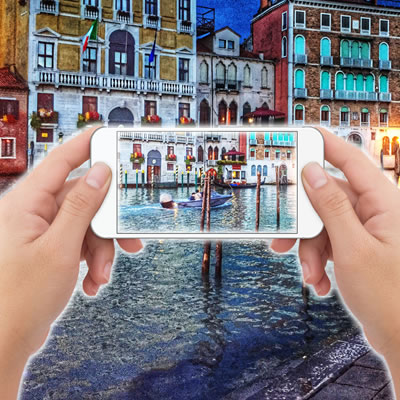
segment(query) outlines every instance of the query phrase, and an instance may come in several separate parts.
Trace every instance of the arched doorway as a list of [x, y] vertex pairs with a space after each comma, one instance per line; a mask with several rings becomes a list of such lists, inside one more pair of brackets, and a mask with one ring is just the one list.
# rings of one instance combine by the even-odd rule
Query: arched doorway
[[382, 139], [382, 147], [383, 155], [390, 155], [390, 140], [388, 136], [384, 136]]
[[212, 146], [209, 146], [208, 151], [208, 160], [213, 160], [213, 150]]
[[204, 160], [204, 153], [203, 148], [201, 145], [198, 147], [197, 154], [197, 161], [199, 162], [203, 162]]
[[127, 31], [117, 30], [110, 35], [109, 42], [109, 73], [111, 74], [127, 76], [134, 76], [134, 62], [135, 46], [135, 42], [131, 34]]
[[288, 183], [287, 171], [287, 167], [285, 164], [281, 164], [279, 168], [279, 180], [281, 185], [287, 185]]
[[360, 134], [356, 133], [352, 133], [348, 136], [347, 141], [347, 142], [351, 143], [360, 147], [362, 146], [362, 138]]
[[214, 160], [218, 160], [219, 152], [219, 150], [217, 146], [214, 148], [214, 154], [213, 158]]
[[129, 109], [125, 108], [117, 107], [110, 112], [108, 119], [108, 125], [111, 127], [118, 127], [120, 126], [125, 127], [129, 127], [133, 126], [134, 120], [134, 119], [133, 115]]
[[160, 181], [161, 171], [161, 153], [157, 150], [152, 150], [148, 153], [147, 158], [147, 182], [151, 184], [152, 174], [152, 167], [154, 167], [153, 171], [154, 173], [154, 182], [158, 182]]

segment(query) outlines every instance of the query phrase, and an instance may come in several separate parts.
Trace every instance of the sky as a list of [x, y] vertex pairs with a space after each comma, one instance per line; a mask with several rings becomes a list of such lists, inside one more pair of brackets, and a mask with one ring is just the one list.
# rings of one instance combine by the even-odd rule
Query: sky
[[259, 8], [260, 0], [197, 0], [197, 5], [215, 8], [216, 26], [216, 30], [225, 26], [228, 26], [241, 35], [241, 41], [250, 35], [250, 21]]

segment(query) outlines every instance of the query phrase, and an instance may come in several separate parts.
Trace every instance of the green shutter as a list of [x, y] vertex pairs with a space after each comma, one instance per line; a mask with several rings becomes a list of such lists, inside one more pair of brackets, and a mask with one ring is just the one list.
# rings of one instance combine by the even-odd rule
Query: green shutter
[[297, 36], [295, 39], [295, 54], [305, 54], [305, 41], [304, 37], [301, 36]]
[[345, 106], [341, 108], [341, 112], [349, 112], [349, 108]]
[[369, 113], [369, 110], [366, 108], [362, 108], [361, 112], [364, 113]]
[[270, 132], [265, 132], [264, 136], [264, 140], [270, 140]]
[[328, 111], [329, 113], [329, 107], [325, 105], [326, 106], [322, 106], [321, 111]]
[[382, 93], [387, 93], [388, 91], [388, 80], [386, 76], [382, 75], [380, 78], [380, 86], [379, 86], [381, 94]]
[[351, 50], [351, 57], [354, 58], [358, 59], [359, 57], [359, 43], [357, 41], [353, 41], [352, 43]]
[[354, 91], [354, 78], [353, 74], [349, 73], [351, 74], [347, 74], [346, 79], [346, 90], [350, 91]]
[[330, 76], [329, 72], [325, 71], [323, 71], [321, 75], [321, 89], [330, 89]]
[[364, 91], [364, 78], [362, 74], [358, 74], [356, 80], [356, 90], [359, 91]]
[[330, 40], [326, 38], [322, 38], [324, 39], [321, 39], [321, 56], [329, 56], [331, 55], [331, 51]]
[[336, 78], [336, 90], [344, 90], [344, 74], [340, 72], [341, 73], [337, 73]]
[[372, 75], [368, 75], [366, 78], [366, 91], [369, 92], [373, 92], [375, 91], [374, 86], [374, 77]]
[[386, 61], [390, 60], [389, 59], [389, 46], [386, 44], [388, 43], [381, 43], [379, 47], [379, 60]]
[[369, 43], [363, 42], [361, 48], [361, 58], [364, 59], [369, 59], [370, 57], [369, 51], [370, 47], [369, 48]]
[[304, 88], [304, 71], [299, 69], [295, 71], [295, 88]]
[[255, 132], [251, 132], [250, 135], [250, 140], [255, 140], [256, 139], [256, 135]]
[[341, 56], [345, 58], [349, 58], [350, 56], [349, 46], [349, 42], [347, 40], [343, 40], [341, 43]]

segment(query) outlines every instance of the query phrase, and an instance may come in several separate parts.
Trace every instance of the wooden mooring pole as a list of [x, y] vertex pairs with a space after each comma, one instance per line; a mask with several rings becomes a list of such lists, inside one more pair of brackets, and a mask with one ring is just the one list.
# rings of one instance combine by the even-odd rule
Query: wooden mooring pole
[[[211, 180], [209, 175], [206, 179], [205, 187], [206, 187], [205, 191], [203, 193], [203, 197], [206, 197], [206, 228], [209, 233], [210, 229], [210, 209], [211, 191], [210, 182]], [[210, 257], [211, 243], [210, 241], [206, 241], [204, 245], [204, 249], [202, 265], [202, 274], [205, 275], [209, 275]]]
[[216, 253], [215, 272], [215, 278], [220, 279], [222, 276], [222, 243], [221, 241], [217, 241], [216, 244]]
[[277, 166], [275, 167], [276, 175], [276, 200], [277, 218], [277, 226], [279, 229], [280, 225], [280, 190], [279, 171], [279, 167]]
[[259, 231], [260, 217], [260, 198], [261, 180], [261, 175], [259, 171], [257, 174], [257, 179], [256, 198], [256, 225], [255, 229], [257, 233]]

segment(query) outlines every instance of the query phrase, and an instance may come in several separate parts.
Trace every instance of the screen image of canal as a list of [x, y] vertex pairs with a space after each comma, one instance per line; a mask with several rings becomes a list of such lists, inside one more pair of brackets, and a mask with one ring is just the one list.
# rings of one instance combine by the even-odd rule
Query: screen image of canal
[[[168, 209], [162, 208], [159, 202], [161, 195], [168, 194], [175, 200], [187, 200], [195, 188], [178, 188], [170, 189], [133, 188], [119, 189], [118, 226], [118, 233], [161, 233], [184, 232], [200, 232], [201, 208], [180, 208]], [[256, 206], [256, 188], [231, 190], [217, 188], [217, 193], [225, 195], [232, 193], [232, 197], [226, 204], [211, 208], [211, 232], [225, 232], [230, 233], [255, 232]], [[260, 195], [260, 233], [297, 233], [297, 185], [280, 185], [280, 226], [277, 225], [276, 198], [277, 190], [275, 185], [262, 185]]]

